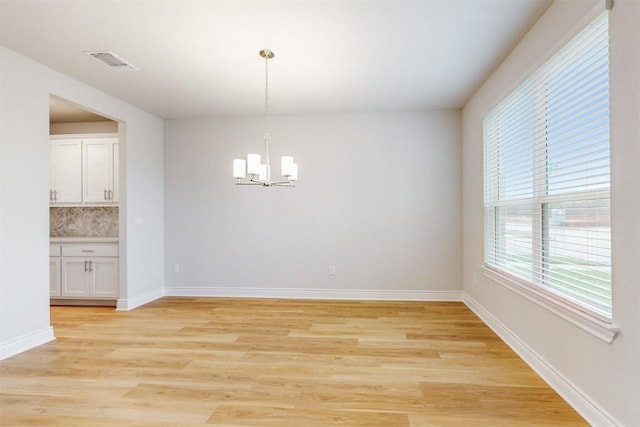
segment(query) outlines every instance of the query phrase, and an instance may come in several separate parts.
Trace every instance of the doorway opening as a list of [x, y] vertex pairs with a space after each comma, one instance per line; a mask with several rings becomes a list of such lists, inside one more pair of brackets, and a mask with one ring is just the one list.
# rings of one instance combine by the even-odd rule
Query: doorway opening
[[50, 189], [49, 194], [50, 242], [50, 305], [75, 305], [116, 307], [118, 299], [122, 297], [120, 262], [120, 217], [120, 179], [121, 135], [119, 122], [54, 95], [50, 95], [49, 130]]

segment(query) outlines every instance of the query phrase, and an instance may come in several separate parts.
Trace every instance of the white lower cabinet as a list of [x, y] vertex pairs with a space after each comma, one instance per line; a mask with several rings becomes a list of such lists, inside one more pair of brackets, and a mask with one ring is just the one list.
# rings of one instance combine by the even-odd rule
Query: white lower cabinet
[[50, 296], [54, 297], [61, 295], [61, 272], [60, 267], [61, 261], [59, 256], [57, 257], [50, 257]]
[[118, 262], [117, 258], [109, 257], [63, 257], [61, 264], [61, 297], [68, 297], [93, 298], [117, 298], [118, 294]]
[[68, 299], [118, 299], [119, 283], [118, 243], [62, 243], [61, 248], [61, 256], [58, 260], [57, 269], [60, 273], [56, 276], [53, 258], [51, 256], [51, 298]]
[[50, 243], [50, 296], [53, 297], [60, 296], [61, 292], [61, 272], [60, 268], [61, 262], [61, 245], [58, 243]]
[[92, 266], [92, 274], [91, 289], [93, 297], [108, 298], [118, 298], [118, 285], [119, 277], [118, 258], [104, 258], [96, 258], [90, 261]]

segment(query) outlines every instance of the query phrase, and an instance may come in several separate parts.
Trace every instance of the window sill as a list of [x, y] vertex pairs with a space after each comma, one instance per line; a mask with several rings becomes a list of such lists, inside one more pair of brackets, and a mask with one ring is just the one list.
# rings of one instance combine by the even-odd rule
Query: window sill
[[579, 310], [560, 300], [551, 297], [545, 293], [530, 286], [524, 284], [506, 274], [485, 266], [481, 266], [484, 276], [533, 302], [564, 319], [585, 331], [607, 343], [612, 343], [620, 329], [614, 324], [610, 324], [595, 318]]

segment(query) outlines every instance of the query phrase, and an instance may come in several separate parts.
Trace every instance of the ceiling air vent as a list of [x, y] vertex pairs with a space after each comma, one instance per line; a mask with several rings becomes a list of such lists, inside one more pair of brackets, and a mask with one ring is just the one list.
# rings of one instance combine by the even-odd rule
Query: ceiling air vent
[[85, 53], [106, 65], [113, 70], [118, 71], [138, 71], [138, 68], [129, 63], [125, 60], [119, 57], [111, 51], [86, 51]]

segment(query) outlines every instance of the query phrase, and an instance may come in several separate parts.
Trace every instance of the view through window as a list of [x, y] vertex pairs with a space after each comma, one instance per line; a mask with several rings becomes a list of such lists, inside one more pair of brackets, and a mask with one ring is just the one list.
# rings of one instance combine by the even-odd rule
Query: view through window
[[524, 286], [532, 286], [550, 297], [578, 308], [606, 322], [612, 319], [610, 204], [609, 113], [608, 12], [604, 12], [492, 110], [484, 119], [484, 149], [485, 265], [506, 274]]

